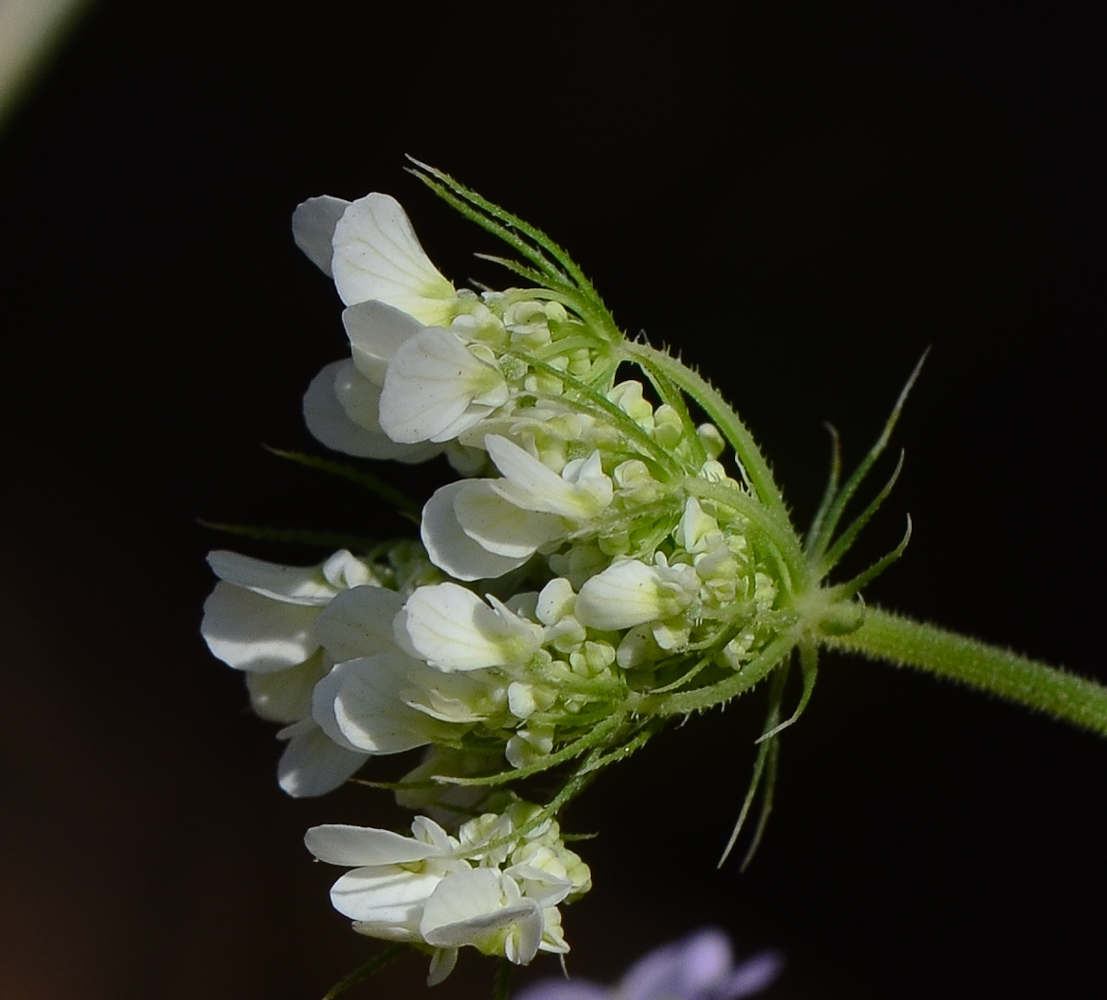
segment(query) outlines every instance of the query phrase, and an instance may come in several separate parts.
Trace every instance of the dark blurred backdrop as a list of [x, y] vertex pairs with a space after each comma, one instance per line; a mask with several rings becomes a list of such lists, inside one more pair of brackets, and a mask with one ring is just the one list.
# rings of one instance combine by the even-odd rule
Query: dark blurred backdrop
[[[1102, 651], [1102, 239], [1101, 58], [1092, 23], [1041, 4], [734, 5], [726, 14], [702, 4], [255, 2], [99, 0], [0, 137], [0, 329], [4, 334], [0, 575], [7, 710], [1, 732], [0, 995], [11, 1000], [312, 999], [379, 947], [349, 932], [325, 895], [337, 870], [311, 864], [301, 834], [313, 822], [404, 823], [382, 794], [349, 789], [320, 802], [290, 802], [276, 788], [273, 731], [248, 715], [240, 677], [208, 656], [198, 634], [208, 548], [232, 545], [291, 561], [297, 554], [226, 541], [194, 519], [399, 531], [363, 496], [266, 455], [261, 444], [310, 449], [298, 410], [307, 381], [345, 348], [334, 289], [293, 247], [288, 215], [305, 196], [386, 190], [404, 201], [431, 256], [450, 277], [505, 280], [469, 254], [497, 248], [403, 173], [405, 152], [441, 167], [550, 233], [577, 256], [627, 330], [673, 346], [721, 385], [765, 447], [801, 523], [811, 516], [828, 466], [827, 420], [841, 431], [847, 462], [863, 454], [924, 347], [934, 348], [900, 426], [907, 469], [858, 558], [871, 560], [896, 543], [910, 511], [916, 531], [906, 558], [868, 591], [868, 598], [1107, 680]], [[726, 928], [742, 953], [772, 945], [786, 952], [787, 972], [766, 998], [1088, 997], [1102, 981], [1106, 743], [979, 695], [879, 665], [828, 656], [808, 714], [784, 739], [778, 802], [762, 850], [747, 874], [714, 868], [745, 789], [762, 695], [662, 737], [569, 812], [568, 827], [601, 834], [583, 847], [597, 887], [564, 915], [575, 974], [611, 980], [642, 950], [711, 922]], [[469, 954], [437, 997], [490, 997], [492, 965]], [[423, 961], [408, 961], [361, 993], [370, 998], [425, 996]], [[409, 480], [427, 492], [444, 470], [435, 466]], [[558, 972], [548, 956], [519, 979]]]

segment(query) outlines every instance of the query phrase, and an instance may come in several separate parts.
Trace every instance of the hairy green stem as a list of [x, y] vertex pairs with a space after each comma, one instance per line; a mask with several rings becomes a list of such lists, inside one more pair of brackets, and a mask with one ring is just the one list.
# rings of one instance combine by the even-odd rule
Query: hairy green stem
[[875, 608], [869, 607], [859, 628], [850, 634], [825, 638], [826, 646], [859, 653], [900, 666], [910, 666], [984, 690], [1107, 737], [1107, 686], [994, 646], [930, 625]]

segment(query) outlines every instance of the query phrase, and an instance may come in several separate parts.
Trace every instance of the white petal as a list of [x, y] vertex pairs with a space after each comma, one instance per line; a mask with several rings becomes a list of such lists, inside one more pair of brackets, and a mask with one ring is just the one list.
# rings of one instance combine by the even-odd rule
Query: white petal
[[389, 365], [380, 399], [379, 419], [381, 428], [396, 442], [447, 441], [472, 425], [509, 398], [503, 376], [495, 367], [477, 358], [455, 335], [440, 327], [428, 327], [406, 340], [396, 351]]
[[403, 208], [390, 196], [374, 193], [352, 203], [335, 226], [332, 269], [339, 294], [344, 303], [349, 304], [371, 300], [380, 300], [411, 315], [427, 325], [447, 323], [452, 318], [457, 296], [452, 286], [434, 267], [420, 245]]
[[348, 750], [365, 754], [371, 752], [367, 749], [359, 747], [348, 739], [343, 732], [336, 713], [336, 703], [343, 681], [345, 668], [343, 664], [333, 665], [324, 676], [317, 681], [312, 691], [309, 713], [315, 723], [327, 736], [335, 744]]
[[562, 470], [561, 477], [576, 487], [579, 495], [588, 497], [597, 509], [603, 509], [612, 501], [614, 493], [614, 483], [603, 471], [602, 466], [601, 453], [597, 448], [588, 458], [571, 460]]
[[420, 655], [443, 671], [464, 671], [528, 662], [539, 647], [543, 636], [542, 628], [515, 615], [505, 608], [492, 609], [475, 594], [456, 584], [444, 583], [418, 588], [408, 599], [396, 624]]
[[319, 612], [317, 608], [279, 602], [239, 587], [220, 581], [205, 603], [201, 632], [212, 654], [235, 669], [264, 672], [283, 671], [308, 659], [318, 647], [312, 631], [313, 624]]
[[337, 665], [329, 676], [336, 679], [339, 686], [333, 702], [334, 715], [341, 733], [353, 746], [373, 754], [396, 753], [422, 746], [456, 734], [448, 724], [432, 718], [405, 703], [401, 695], [412, 683], [412, 672], [423, 665], [402, 654], [381, 654]]
[[411, 675], [411, 686], [400, 692], [401, 699], [410, 707], [442, 722], [467, 726], [484, 719], [497, 710], [503, 699], [502, 684], [482, 676], [478, 678], [468, 673], [447, 673], [424, 665], [423, 670]]
[[297, 206], [292, 217], [293, 236], [297, 246], [328, 276], [332, 275], [333, 237], [336, 225], [350, 204], [348, 201], [330, 196], [321, 196], [311, 198]]
[[502, 480], [477, 480], [466, 484], [466, 488], [459, 490], [454, 501], [454, 510], [459, 524], [464, 532], [486, 550], [497, 555], [523, 561], [544, 545], [567, 534], [564, 519], [559, 516], [522, 507], [501, 495], [500, 485]]
[[229, 583], [284, 602], [306, 605], [324, 605], [337, 591], [323, 576], [319, 566], [295, 567], [267, 562], [224, 550], [217, 550], [208, 554], [208, 563], [219, 578]]
[[403, 599], [395, 592], [381, 587], [365, 586], [340, 592], [319, 615], [314, 624], [315, 637], [336, 663], [383, 652], [397, 652], [392, 625], [393, 619], [403, 605]]
[[[377, 422], [376, 409], [379, 392], [370, 382], [358, 373], [352, 361], [334, 362], [325, 367], [311, 383], [304, 398], [303, 411], [309, 432], [326, 447], [352, 456], [415, 462], [424, 461], [440, 451], [439, 447], [432, 445], [398, 445], [380, 430]], [[360, 396], [359, 416], [368, 422], [369, 427], [355, 422], [339, 400], [339, 386], [349, 405]]]
[[437, 490], [423, 508], [420, 531], [422, 540], [431, 561], [438, 567], [456, 579], [467, 581], [496, 578], [524, 564], [532, 553], [510, 557], [496, 554], [486, 549], [462, 530], [455, 509], [455, 502], [459, 494], [476, 481], [461, 480]]
[[440, 824], [427, 816], [417, 815], [412, 821], [411, 827], [414, 839], [432, 846], [439, 853], [445, 855], [451, 854], [458, 846], [457, 840], [451, 837]]
[[352, 349], [352, 358], [359, 371], [368, 379], [378, 386], [383, 386], [388, 365], [398, 348], [408, 339], [426, 327], [408, 314], [375, 299], [349, 306], [344, 310], [342, 318]]
[[417, 588], [408, 599], [396, 621], [396, 629], [422, 657], [437, 665], [440, 656], [451, 659], [451, 669], [457, 669], [456, 663], [465, 664], [460, 669], [475, 669], [495, 665], [499, 650], [477, 623], [482, 611], [487, 613], [491, 610], [475, 593], [455, 584], [446, 584]]
[[585, 520], [595, 516], [609, 503], [613, 495], [612, 482], [601, 472], [598, 452], [580, 464], [571, 463], [566, 470], [574, 480], [583, 474], [583, 480], [580, 484], [555, 473], [518, 445], [501, 436], [489, 434], [485, 438], [485, 446], [504, 477], [504, 481], [493, 481], [493, 488], [501, 496], [523, 509], [559, 515], [577, 520]]
[[561, 513], [572, 497], [571, 487], [557, 474], [516, 444], [499, 435], [488, 434], [485, 438], [485, 448], [506, 480], [498, 485], [498, 493], [524, 509], [540, 510], [549, 513]]
[[249, 671], [245, 677], [252, 708], [261, 718], [284, 724], [294, 723], [311, 713], [312, 693], [314, 686], [328, 670], [321, 655], [317, 653], [306, 661], [290, 668], [274, 672]]
[[456, 964], [458, 952], [457, 948], [436, 948], [433, 953], [428, 973], [427, 986], [437, 985], [446, 979], [452, 971]]
[[504, 873], [521, 885], [526, 898], [534, 900], [540, 908], [544, 909], [561, 903], [573, 889], [572, 879], [557, 875], [529, 864], [514, 864]]
[[321, 795], [336, 789], [357, 771], [366, 758], [364, 753], [352, 751], [336, 745], [316, 725], [310, 717], [283, 731], [280, 735], [290, 739], [278, 765], [279, 786], [292, 797], [309, 797]]
[[534, 726], [518, 729], [508, 741], [504, 750], [504, 756], [513, 767], [520, 768], [533, 764], [550, 753], [552, 749], [554, 730], [552, 726]]
[[629, 559], [614, 564], [585, 582], [578, 595], [575, 606], [575, 616], [585, 626], [605, 630], [623, 629], [660, 618], [667, 603], [660, 575], [656, 568], [636, 560]]
[[689, 497], [685, 505], [685, 509], [674, 535], [675, 541], [689, 553], [705, 551], [704, 539], [709, 533], [718, 531], [718, 525], [714, 518], [705, 513], [695, 497]]
[[318, 860], [337, 865], [351, 867], [390, 865], [419, 861], [440, 853], [434, 846], [407, 836], [380, 829], [341, 824], [327, 824], [310, 828], [305, 835], [305, 845]]
[[576, 596], [569, 581], [562, 577], [558, 577], [551, 580], [544, 586], [538, 597], [536, 608], [536, 616], [544, 625], [553, 626], [573, 612]]
[[533, 901], [519, 898], [513, 882], [501, 873], [490, 868], [479, 868], [450, 875], [440, 883], [424, 904], [419, 930], [427, 943], [442, 947], [485, 944], [505, 930], [517, 925], [523, 940], [513, 960], [524, 964], [534, 957], [541, 940], [542, 921], [539, 909]]
[[303, 413], [309, 432], [326, 447], [357, 457], [378, 457], [377, 451], [391, 443], [381, 431], [375, 435], [353, 421], [339, 402], [336, 389], [336, 381], [340, 373], [353, 364], [348, 361], [340, 361], [325, 366], [311, 382], [303, 400]]
[[375, 868], [360, 868], [341, 877], [333, 886], [331, 892], [332, 905], [341, 913], [365, 925], [357, 928], [360, 932], [389, 940], [419, 940], [418, 927], [424, 904], [442, 880], [441, 874], [427, 872], [416, 873], [392, 866]]
[[375, 584], [376, 580], [370, 567], [362, 560], [352, 555], [348, 550], [343, 549], [336, 552], [326, 559], [321, 568], [321, 573], [326, 581], [339, 591], [361, 586]]
[[[387, 438], [379, 422], [379, 412], [381, 387], [365, 377], [351, 360], [344, 362], [335, 370], [334, 391], [340, 405], [351, 420], [375, 437], [383, 435]], [[393, 442], [393, 450], [399, 451]]]
[[530, 717], [537, 709], [537, 703], [535, 698], [533, 685], [518, 681], [512, 681], [508, 687], [508, 703], [509, 711], [517, 718], [524, 721]]

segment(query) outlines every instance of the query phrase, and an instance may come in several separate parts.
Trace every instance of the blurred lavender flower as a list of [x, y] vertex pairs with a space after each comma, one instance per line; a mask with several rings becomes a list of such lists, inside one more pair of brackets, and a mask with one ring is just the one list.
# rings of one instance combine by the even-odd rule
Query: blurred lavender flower
[[610, 988], [583, 980], [546, 979], [530, 985], [516, 996], [514, 1000], [732, 1000], [753, 995], [768, 986], [780, 972], [783, 962], [779, 953], [772, 951], [763, 952], [735, 967], [731, 947], [726, 935], [718, 929], [708, 928], [696, 932], [681, 940], [655, 949], [633, 965], [617, 985]]

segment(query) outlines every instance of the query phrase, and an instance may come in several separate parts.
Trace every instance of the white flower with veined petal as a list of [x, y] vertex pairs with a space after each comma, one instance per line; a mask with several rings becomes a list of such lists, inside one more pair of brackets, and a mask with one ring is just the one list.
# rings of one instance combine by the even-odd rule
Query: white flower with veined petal
[[422, 461], [441, 450], [426, 444], [449, 442], [509, 399], [507, 384], [490, 357], [481, 359], [445, 328], [456, 315], [458, 297], [452, 285], [436, 270], [423, 251], [401, 206], [389, 196], [375, 193], [350, 204], [328, 196], [305, 201], [292, 216], [296, 242], [314, 262], [334, 278], [340, 296], [347, 306], [342, 318], [352, 347], [352, 361], [326, 367], [304, 397], [304, 417], [312, 434], [330, 448], [361, 457]]
[[375, 582], [370, 568], [343, 549], [318, 567], [288, 567], [225, 551], [211, 552], [207, 560], [220, 580], [205, 604], [201, 632], [213, 655], [229, 665], [248, 672], [275, 673], [304, 662], [320, 647], [311, 630], [321, 610], [343, 589]]
[[444, 673], [471, 671], [489, 667], [521, 666], [529, 662], [541, 646], [544, 634], [542, 626], [524, 619], [490, 596], [491, 607], [472, 592], [452, 582], [417, 588], [409, 598], [395, 622], [396, 638], [400, 644]]
[[313, 716], [330, 738], [340, 745], [371, 754], [392, 754], [435, 743], [457, 741], [477, 722], [497, 709], [497, 691], [464, 674], [446, 675], [423, 662], [398, 651], [355, 659], [338, 664], [314, 687]]
[[499, 435], [487, 434], [484, 445], [504, 477], [461, 481], [439, 489], [424, 507], [421, 534], [431, 561], [459, 580], [494, 578], [524, 564], [539, 548], [569, 535], [604, 511], [614, 496], [614, 484], [602, 469], [599, 450], [587, 458], [567, 462], [559, 475], [518, 445]]
[[388, 366], [379, 405], [379, 423], [385, 433], [396, 443], [443, 442], [451, 440], [508, 401], [510, 393], [503, 375], [490, 360], [482, 360], [454, 334], [440, 327], [428, 327], [403, 342], [396, 350]]
[[323, 270], [334, 278], [341, 300], [348, 305], [375, 300], [391, 305], [427, 325], [447, 324], [453, 316], [458, 298], [452, 284], [435, 268], [420, 245], [405, 211], [393, 197], [379, 193], [372, 193], [351, 203], [327, 196], [310, 199], [298, 206], [293, 216], [293, 233], [298, 246]]

